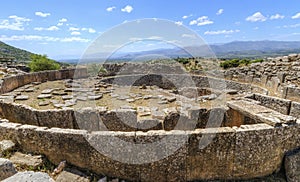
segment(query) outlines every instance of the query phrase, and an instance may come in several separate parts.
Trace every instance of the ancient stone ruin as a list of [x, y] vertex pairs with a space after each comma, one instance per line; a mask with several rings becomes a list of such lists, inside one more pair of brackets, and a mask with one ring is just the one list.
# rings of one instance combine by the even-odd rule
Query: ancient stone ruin
[[268, 176], [284, 169], [287, 181], [300, 181], [299, 170], [300, 155], [297, 151], [300, 146], [300, 90], [299, 86], [300, 80], [298, 73], [300, 62], [300, 55], [291, 55], [286, 57], [271, 59], [264, 63], [212, 73], [203, 74], [187, 74], [180, 66], [136, 64], [107, 64], [103, 65], [107, 72], [96, 77], [90, 78], [85, 68], [24, 74], [2, 78], [0, 109], [1, 119], [0, 128], [0, 140], [11, 140], [24, 151], [43, 154], [53, 163], [57, 165], [63, 160], [72, 165], [104, 175], [132, 181], [182, 181], [205, 180], [246, 180]]

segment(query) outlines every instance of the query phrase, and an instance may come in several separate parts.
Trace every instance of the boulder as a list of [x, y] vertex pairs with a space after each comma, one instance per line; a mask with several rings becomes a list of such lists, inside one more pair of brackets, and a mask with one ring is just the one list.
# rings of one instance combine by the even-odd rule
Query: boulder
[[43, 164], [42, 156], [38, 155], [34, 156], [32, 155], [23, 154], [19, 152], [17, 152], [9, 159], [13, 162], [11, 163], [17, 164], [21, 166], [34, 167], [32, 168], [36, 169]]

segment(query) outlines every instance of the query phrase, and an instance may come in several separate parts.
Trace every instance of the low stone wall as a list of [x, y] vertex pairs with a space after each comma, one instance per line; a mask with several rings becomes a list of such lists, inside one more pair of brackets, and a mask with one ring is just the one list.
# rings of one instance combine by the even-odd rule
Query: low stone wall
[[[244, 125], [240, 127], [211, 129], [199, 129], [192, 131], [181, 131], [175, 130], [168, 132], [164, 131], [138, 132], [118, 132], [106, 131], [89, 133], [85, 130], [60, 129], [56, 128], [49, 129], [42, 127], [9, 123], [0, 123], [0, 139], [10, 139], [17, 143], [25, 151], [45, 154], [53, 163], [57, 164], [64, 159], [70, 164], [96, 172], [96, 173], [130, 180], [145, 181], [181, 181], [219, 179], [249, 179], [269, 175], [279, 170], [281, 166], [285, 152], [292, 150], [300, 146], [300, 128], [299, 124], [274, 128], [266, 124]], [[147, 144], [164, 138], [168, 137], [167, 141], [158, 142], [156, 147], [162, 147], [170, 150], [178, 145], [178, 137], [186, 138], [186, 142], [175, 152], [167, 157], [159, 161], [141, 164], [133, 164], [137, 154], [129, 149], [126, 143], [135, 144]], [[105, 147], [104, 143], [112, 145], [115, 137], [127, 142], [123, 145], [116, 146], [111, 151], [115, 157], [118, 155], [126, 156], [129, 163], [123, 163], [112, 159], [97, 151], [93, 146]], [[212, 138], [212, 142], [207, 145], [202, 146], [203, 138]], [[148, 151], [145, 159], [150, 155], [156, 155]], [[140, 155], [144, 155], [141, 151]]]
[[75, 69], [58, 70], [52, 71], [47, 71], [32, 73], [25, 74], [14, 76], [3, 78], [2, 81], [0, 91], [1, 94], [6, 93], [13, 90], [17, 88], [33, 82], [42, 82], [58, 80], [67, 79], [71, 79], [84, 78], [88, 76], [87, 73], [87, 69], [85, 68], [79, 68]]
[[289, 115], [290, 110], [292, 101], [286, 99], [282, 99], [277, 97], [267, 96], [268, 95], [256, 94], [255, 92], [253, 99], [260, 102], [260, 104], [264, 106], [279, 112], [286, 115]]
[[9, 102], [0, 101], [0, 113], [2, 118], [6, 118], [11, 122], [51, 128], [53, 127], [71, 129], [83, 129], [89, 131], [122, 131], [126, 132], [135, 131], [164, 130], [169, 131], [174, 129], [179, 130], [193, 130], [197, 128], [204, 128], [208, 127], [210, 128], [239, 126], [245, 123], [235, 123], [235, 118], [230, 111], [229, 113], [227, 108], [213, 108], [209, 109], [203, 108], [194, 108], [187, 111], [185, 113], [173, 112], [166, 114], [163, 120], [154, 119], [138, 120], [137, 117], [137, 112], [134, 110], [127, 110], [123, 109], [111, 111], [104, 110], [103, 107], [75, 109], [62, 109], [38, 110], [31, 107]]

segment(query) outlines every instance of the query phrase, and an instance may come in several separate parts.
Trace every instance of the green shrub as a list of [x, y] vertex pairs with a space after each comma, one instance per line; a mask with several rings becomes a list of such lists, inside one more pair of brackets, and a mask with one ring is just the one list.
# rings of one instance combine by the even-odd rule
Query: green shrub
[[33, 72], [35, 72], [47, 70], [56, 70], [60, 69], [60, 64], [55, 61], [48, 58], [47, 57], [46, 55], [31, 55], [30, 59], [31, 59], [30, 63], [29, 64], [30, 70]]

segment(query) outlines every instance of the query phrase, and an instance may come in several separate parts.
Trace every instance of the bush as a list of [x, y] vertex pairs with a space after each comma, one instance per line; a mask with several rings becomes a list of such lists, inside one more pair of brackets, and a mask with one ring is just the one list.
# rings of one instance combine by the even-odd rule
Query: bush
[[230, 60], [227, 60], [220, 63], [220, 66], [225, 69], [230, 68], [241, 66], [246, 66], [253, 63], [263, 62], [265, 60], [259, 59], [253, 60], [245, 59], [239, 60], [241, 59], [234, 59]]
[[60, 64], [55, 61], [48, 58], [47, 57], [46, 55], [31, 55], [30, 59], [31, 59], [30, 63], [29, 64], [30, 70], [33, 72], [35, 72], [47, 70], [56, 70], [60, 69]]

